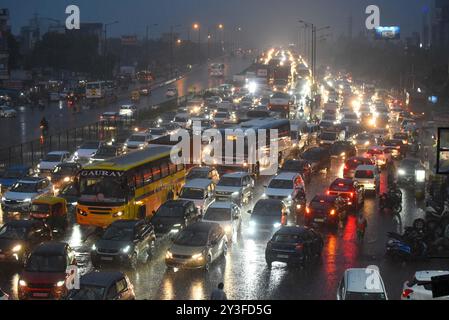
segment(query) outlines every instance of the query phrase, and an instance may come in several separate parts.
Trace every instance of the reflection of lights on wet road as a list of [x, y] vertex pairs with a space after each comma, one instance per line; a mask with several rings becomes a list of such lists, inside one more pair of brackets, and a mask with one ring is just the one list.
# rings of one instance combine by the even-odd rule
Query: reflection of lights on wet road
[[19, 277], [20, 279], [19, 274], [15, 274], [12, 278], [11, 283], [12, 293], [12, 297], [18, 297], [18, 287]]
[[174, 293], [172, 279], [167, 277], [164, 281], [163, 286], [163, 291], [162, 289], [163, 295], [163, 299], [169, 300], [173, 300], [175, 297], [174, 298]]
[[76, 248], [82, 246], [83, 239], [82, 238], [81, 227], [78, 225], [74, 225], [72, 232], [69, 239], [69, 244], [72, 248]]
[[204, 283], [199, 280], [197, 280], [192, 284], [191, 293], [192, 300], [203, 300], [205, 299], [204, 290]]

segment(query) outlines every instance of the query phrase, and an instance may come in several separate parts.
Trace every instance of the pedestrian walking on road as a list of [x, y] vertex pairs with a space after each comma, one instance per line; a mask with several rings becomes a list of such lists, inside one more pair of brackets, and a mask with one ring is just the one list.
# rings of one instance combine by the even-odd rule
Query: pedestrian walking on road
[[360, 213], [357, 219], [357, 238], [359, 242], [362, 242], [364, 238], [367, 227], [367, 221], [363, 214], [364, 213]]
[[225, 291], [224, 293], [224, 285], [223, 283], [219, 283], [217, 288], [213, 290], [211, 295], [210, 300], [219, 300], [223, 301], [228, 299], [227, 298]]

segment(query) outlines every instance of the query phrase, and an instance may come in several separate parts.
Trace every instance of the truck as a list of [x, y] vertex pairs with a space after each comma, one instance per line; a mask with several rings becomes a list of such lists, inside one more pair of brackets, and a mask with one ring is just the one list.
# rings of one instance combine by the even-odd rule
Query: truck
[[269, 110], [272, 111], [276, 112], [280, 112], [284, 114], [289, 115], [290, 111], [290, 107], [294, 105], [294, 98], [288, 94], [283, 92], [276, 92], [270, 99], [269, 106]]

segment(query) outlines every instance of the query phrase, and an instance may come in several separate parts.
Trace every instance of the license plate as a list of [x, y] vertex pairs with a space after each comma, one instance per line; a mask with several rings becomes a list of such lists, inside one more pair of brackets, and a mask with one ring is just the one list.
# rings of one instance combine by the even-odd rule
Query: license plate
[[113, 261], [113, 257], [101, 257], [101, 260], [106, 261]]
[[313, 220], [316, 222], [323, 222], [326, 220], [322, 219], [319, 219], [317, 218]]
[[33, 293], [33, 297], [47, 297], [50, 295], [47, 293]]
[[284, 259], [288, 259], [290, 257], [287, 255], [277, 255], [278, 258]]

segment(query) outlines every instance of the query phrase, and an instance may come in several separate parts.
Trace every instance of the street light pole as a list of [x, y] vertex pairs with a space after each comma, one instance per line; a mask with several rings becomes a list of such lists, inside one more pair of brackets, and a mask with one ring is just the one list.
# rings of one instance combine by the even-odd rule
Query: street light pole
[[159, 25], [158, 24], [154, 24], [150, 26], [148, 24], [146, 27], [146, 34], [145, 51], [145, 59], [144, 59], [146, 66], [145, 66], [147, 70], [151, 69], [149, 67], [149, 40], [151, 37], [151, 27], [155, 27]]
[[106, 81], [107, 73], [106, 75], [107, 71], [107, 27], [119, 23], [119, 21], [113, 21], [115, 22], [107, 23], [104, 26], [104, 49], [103, 47], [104, 55], [104, 78]]

